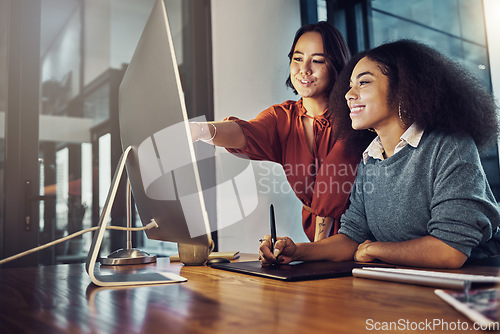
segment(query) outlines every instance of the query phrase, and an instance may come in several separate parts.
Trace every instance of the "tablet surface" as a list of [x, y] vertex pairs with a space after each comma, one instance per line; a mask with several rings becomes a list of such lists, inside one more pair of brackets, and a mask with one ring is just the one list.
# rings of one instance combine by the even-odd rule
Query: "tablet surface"
[[[259, 261], [243, 262], [225, 263], [213, 264], [211, 267], [240, 273], [288, 281], [294, 281], [320, 279], [348, 276], [352, 276], [352, 269], [357, 268], [365, 267], [367, 263], [358, 263], [353, 261], [341, 262], [322, 261], [304, 262], [297, 261], [287, 265], [270, 266], [262, 267]], [[376, 266], [381, 264], [369, 264]]]

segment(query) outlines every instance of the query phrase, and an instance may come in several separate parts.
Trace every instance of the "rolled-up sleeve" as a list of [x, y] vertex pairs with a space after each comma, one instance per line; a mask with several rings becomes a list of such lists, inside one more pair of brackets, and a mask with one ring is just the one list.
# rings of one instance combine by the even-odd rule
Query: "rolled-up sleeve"
[[431, 218], [427, 226], [428, 233], [470, 257], [471, 251], [481, 243], [491, 239], [499, 224], [499, 208], [494, 198], [483, 171], [478, 156], [474, 150], [465, 151], [455, 153], [461, 158], [443, 162], [439, 164], [440, 168], [437, 173], [435, 182], [433, 186], [433, 195], [431, 205]]

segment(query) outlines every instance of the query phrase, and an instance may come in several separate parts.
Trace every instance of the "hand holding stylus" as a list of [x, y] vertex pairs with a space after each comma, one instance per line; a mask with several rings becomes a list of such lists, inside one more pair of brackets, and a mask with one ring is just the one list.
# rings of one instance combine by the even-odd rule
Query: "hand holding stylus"
[[260, 241], [259, 254], [259, 259], [262, 266], [270, 266], [274, 264], [287, 264], [293, 261], [293, 257], [296, 251], [296, 244], [288, 237], [282, 237], [278, 238], [273, 248], [271, 248], [271, 235], [267, 235]]
[[262, 239], [260, 241], [259, 256], [262, 266], [285, 264], [291, 262], [291, 256], [295, 253], [296, 247], [292, 240], [287, 237], [280, 238], [279, 241], [276, 235], [276, 225], [275, 218], [274, 207], [271, 203], [270, 208], [270, 225], [271, 235], [267, 235]]

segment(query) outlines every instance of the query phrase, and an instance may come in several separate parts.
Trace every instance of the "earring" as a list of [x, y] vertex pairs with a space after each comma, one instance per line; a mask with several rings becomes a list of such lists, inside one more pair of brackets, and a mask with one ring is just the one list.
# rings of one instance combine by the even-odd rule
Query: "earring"
[[398, 109], [399, 118], [400, 118], [401, 122], [405, 127], [406, 125], [406, 124], [403, 119], [402, 117], [401, 110], [401, 102], [399, 102]]

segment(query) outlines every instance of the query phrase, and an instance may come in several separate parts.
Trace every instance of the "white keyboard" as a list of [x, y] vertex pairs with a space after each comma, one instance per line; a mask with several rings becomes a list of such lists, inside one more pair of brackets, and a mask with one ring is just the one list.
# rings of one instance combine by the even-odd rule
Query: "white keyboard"
[[382, 280], [404, 283], [422, 285], [450, 289], [462, 289], [467, 290], [476, 285], [491, 285], [500, 284], [500, 277], [494, 276], [476, 275], [444, 272], [412, 269], [388, 268], [376, 267], [353, 268], [353, 276], [358, 277]]

